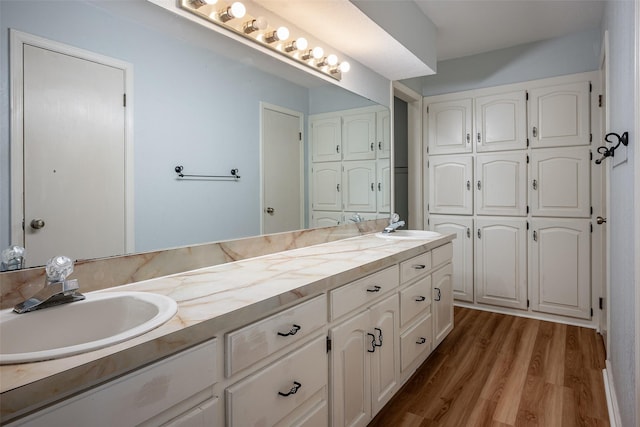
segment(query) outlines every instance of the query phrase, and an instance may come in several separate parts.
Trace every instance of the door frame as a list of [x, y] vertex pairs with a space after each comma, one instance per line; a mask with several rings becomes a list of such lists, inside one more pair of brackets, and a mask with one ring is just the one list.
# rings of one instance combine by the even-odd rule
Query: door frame
[[133, 65], [123, 61], [23, 32], [10, 28], [10, 80], [9, 84], [10, 98], [10, 145], [11, 153], [10, 168], [11, 188], [21, 188], [21, 191], [11, 190], [10, 227], [10, 238], [12, 244], [24, 246], [24, 139], [23, 48], [25, 44], [90, 61], [122, 70], [125, 78], [125, 91], [127, 98], [125, 112], [125, 133], [124, 137], [125, 163], [125, 249], [127, 253], [134, 252], [135, 243], [134, 224], [134, 188], [133, 113], [134, 109], [133, 98]]
[[264, 115], [266, 109], [271, 110], [296, 117], [298, 117], [298, 128], [301, 135], [301, 139], [302, 143], [299, 157], [300, 167], [302, 174], [300, 182], [300, 228], [305, 228], [305, 192], [307, 176], [304, 160], [306, 148], [306, 135], [304, 131], [304, 113], [261, 101], [259, 114], [260, 132], [259, 148], [260, 166], [259, 183], [260, 181], [260, 205], [259, 214], [260, 234], [264, 234], [264, 210], [265, 206], [264, 181], [264, 149], [265, 138]]
[[[408, 157], [409, 161], [408, 168], [408, 209], [409, 215], [407, 228], [414, 229], [427, 229], [426, 218], [424, 212], [426, 212], [426, 203], [423, 184], [427, 178], [423, 178], [423, 173], [426, 160], [423, 156], [426, 151], [422, 140], [423, 126], [422, 120], [423, 96], [400, 82], [394, 81], [392, 85], [391, 110], [392, 118], [394, 117], [393, 104], [393, 96], [407, 102], [408, 132]], [[391, 177], [393, 181], [394, 154], [393, 150], [394, 144], [394, 120], [391, 120]], [[394, 212], [394, 184], [392, 180], [391, 211]]]

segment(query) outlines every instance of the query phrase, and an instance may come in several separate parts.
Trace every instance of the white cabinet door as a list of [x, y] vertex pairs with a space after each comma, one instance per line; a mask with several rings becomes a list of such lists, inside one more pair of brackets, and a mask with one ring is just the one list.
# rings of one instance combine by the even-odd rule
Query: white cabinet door
[[344, 223], [344, 217], [342, 212], [322, 211], [312, 211], [311, 222], [311, 228], [327, 227], [336, 226]]
[[477, 218], [476, 223], [476, 249], [475, 254], [476, 276], [475, 280], [476, 290], [476, 302], [520, 309], [527, 309], [527, 241], [526, 219], [496, 218]]
[[452, 277], [453, 271], [451, 263], [449, 263], [432, 273], [433, 299], [432, 305], [434, 312], [433, 320], [434, 334], [433, 333], [434, 343], [433, 348], [437, 347], [453, 328], [453, 321], [454, 323]]
[[473, 194], [472, 187], [473, 177], [472, 173], [473, 163], [473, 157], [470, 155], [462, 156], [431, 156], [428, 163], [429, 187], [429, 212], [437, 214], [441, 213], [452, 214], [464, 214], [471, 215], [473, 212]]
[[399, 301], [398, 294], [396, 293], [370, 308], [370, 311], [374, 337], [376, 341], [375, 351], [371, 355], [372, 416], [376, 414], [391, 398], [397, 390], [400, 372], [399, 335]]
[[590, 153], [588, 147], [571, 147], [564, 148], [533, 150], [531, 158], [530, 194], [531, 211], [533, 216], [571, 217], [579, 217], [586, 218], [590, 217]]
[[590, 318], [591, 299], [590, 290], [591, 285], [590, 262], [590, 221], [575, 219], [534, 219], [531, 224], [530, 257], [530, 274], [531, 304], [534, 311], [563, 315], [586, 319]]
[[391, 118], [389, 110], [376, 112], [376, 125], [377, 147], [377, 159], [387, 159], [390, 157], [391, 145], [391, 137], [390, 133], [391, 127]]
[[453, 247], [453, 256], [452, 260], [453, 270], [453, 293], [456, 300], [474, 302], [473, 283], [473, 247], [474, 241], [473, 236], [474, 232], [473, 223], [473, 218], [460, 216], [440, 216], [432, 215], [429, 219], [429, 229], [445, 234], [454, 233], [457, 237], [452, 241]]
[[371, 160], [376, 158], [377, 143], [376, 138], [376, 113], [368, 113], [349, 115], [343, 116], [342, 135], [342, 140], [344, 151], [344, 160]]
[[375, 161], [351, 161], [342, 163], [343, 175], [342, 181], [344, 185], [343, 198], [343, 205], [345, 210], [357, 212], [376, 212], [376, 199], [377, 195], [376, 184], [376, 165]]
[[312, 210], [321, 210], [338, 211], [342, 210], [342, 170], [340, 162], [328, 162], [326, 163], [316, 163], [312, 165]]
[[377, 166], [376, 170], [377, 178], [377, 184], [376, 188], [377, 192], [377, 212], [388, 213], [390, 212], [391, 193], [391, 167], [388, 159], [377, 160]]
[[590, 145], [590, 82], [579, 82], [577, 83], [559, 85], [533, 89], [529, 93], [530, 98], [529, 111], [529, 128], [528, 132], [532, 148], [584, 145]]
[[502, 215], [523, 216], [527, 215], [527, 152], [509, 152], [511, 153], [487, 154], [477, 154], [476, 159], [476, 213], [480, 215]]
[[330, 334], [332, 340], [330, 380], [332, 407], [332, 427], [347, 427], [366, 426], [371, 417], [371, 398], [370, 365], [371, 359], [369, 350], [376, 350], [372, 345], [370, 318], [369, 310], [365, 311], [331, 329]]
[[339, 161], [342, 157], [342, 147], [341, 117], [330, 117], [332, 118], [310, 119], [311, 125], [311, 136], [312, 158], [312, 162], [335, 161]]
[[475, 99], [476, 151], [480, 152], [521, 149], [527, 149], [526, 122], [526, 92], [523, 90], [514, 92], [479, 97]]
[[425, 110], [427, 127], [426, 131], [428, 144], [428, 154], [448, 154], [472, 152], [472, 98], [431, 103], [427, 104]]

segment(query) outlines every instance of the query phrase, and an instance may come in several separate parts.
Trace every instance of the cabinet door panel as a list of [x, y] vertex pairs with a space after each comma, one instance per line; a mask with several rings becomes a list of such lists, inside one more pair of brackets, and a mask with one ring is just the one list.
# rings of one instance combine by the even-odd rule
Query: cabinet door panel
[[430, 213], [464, 214], [471, 215], [473, 212], [473, 195], [472, 186], [473, 178], [472, 174], [473, 156], [432, 156], [429, 161], [429, 209]]
[[434, 312], [433, 322], [434, 324], [434, 332], [433, 336], [434, 342], [434, 348], [441, 343], [453, 328], [453, 300], [452, 277], [453, 269], [450, 263], [432, 273], [433, 297], [433, 301], [432, 305]]
[[576, 147], [574, 148], [566, 148], [534, 150], [531, 157], [531, 172], [530, 183], [531, 207], [533, 216], [577, 217], [590, 218], [590, 155], [588, 147]]
[[455, 233], [456, 237], [452, 242], [453, 246], [453, 256], [452, 260], [453, 270], [453, 277], [452, 275], [454, 299], [463, 301], [473, 302], [474, 298], [473, 287], [473, 279], [474, 265], [473, 256], [474, 232], [473, 219], [468, 217], [450, 216], [440, 216], [432, 215], [429, 219], [430, 229], [443, 234]]
[[344, 186], [343, 197], [343, 204], [345, 210], [357, 212], [376, 212], [376, 199], [377, 195], [376, 186], [376, 175], [375, 162], [368, 161], [343, 162], [343, 181]]
[[332, 427], [347, 427], [366, 426], [371, 416], [370, 354], [367, 350], [372, 348], [371, 338], [367, 335], [370, 331], [370, 318], [369, 311], [365, 311], [331, 329], [332, 349], [330, 353], [331, 361], [331, 379], [330, 383], [332, 404]]
[[476, 248], [476, 298], [477, 302], [520, 309], [527, 309], [527, 268], [526, 219], [491, 218], [491, 219], [477, 219]]
[[479, 154], [476, 158], [476, 213], [482, 215], [502, 215], [525, 216], [527, 204], [527, 156], [525, 152], [517, 152], [515, 153], [487, 154]]
[[342, 210], [342, 174], [340, 162], [329, 162], [325, 163], [315, 163], [312, 167], [312, 210], [321, 210], [338, 211]]
[[376, 112], [376, 119], [377, 151], [377, 155], [378, 159], [387, 159], [390, 157], [391, 139], [390, 131], [391, 127], [391, 118], [389, 110]]
[[476, 137], [476, 151], [481, 152], [520, 149], [526, 149], [526, 91], [517, 91], [508, 93], [479, 97], [475, 99]]
[[391, 169], [389, 159], [384, 160], [378, 160], [376, 169], [377, 177], [377, 212], [390, 213], [391, 189]]
[[537, 311], [588, 319], [590, 315], [591, 298], [590, 293], [590, 221], [573, 219], [534, 219], [531, 224], [530, 265], [531, 276], [532, 310]]
[[339, 161], [342, 157], [342, 146], [341, 117], [331, 117], [333, 118], [315, 119], [310, 119], [311, 123], [311, 135], [312, 157], [312, 162]]
[[529, 126], [529, 136], [532, 148], [584, 145], [590, 145], [590, 101], [589, 82], [578, 82], [580, 83], [566, 84], [534, 89], [530, 91]]
[[391, 398], [398, 388], [400, 364], [399, 357], [399, 304], [397, 293], [370, 308], [373, 331], [372, 331], [377, 340], [375, 352], [371, 353], [371, 372], [372, 416], [376, 414]]
[[344, 150], [344, 160], [368, 160], [375, 159], [377, 147], [376, 134], [376, 117], [375, 113], [365, 113], [361, 114], [347, 115], [343, 117], [342, 136], [342, 142]]
[[320, 211], [313, 211], [311, 219], [311, 227], [317, 228], [322, 227], [329, 227], [336, 226], [342, 224], [344, 220], [342, 212]]
[[401, 370], [403, 378], [406, 378], [413, 370], [419, 362], [425, 358], [432, 351], [433, 323], [432, 313], [428, 311], [426, 315], [422, 317], [404, 331], [400, 338], [401, 342], [400, 346], [401, 356]]
[[427, 128], [428, 154], [443, 154], [466, 153], [472, 151], [471, 137], [472, 127], [472, 102], [471, 98], [458, 100], [439, 102], [427, 104], [425, 109]]

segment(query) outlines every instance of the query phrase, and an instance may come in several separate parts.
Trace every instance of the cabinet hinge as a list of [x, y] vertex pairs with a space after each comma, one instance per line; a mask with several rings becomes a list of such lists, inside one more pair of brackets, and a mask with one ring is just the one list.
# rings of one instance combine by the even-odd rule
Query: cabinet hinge
[[602, 108], [602, 103], [603, 97], [600, 93], [600, 95], [598, 95], [598, 107]]
[[530, 143], [529, 138], [527, 138], [526, 141], [526, 146], [529, 147]]
[[530, 222], [526, 221], [526, 229], [529, 230], [529, 223]]
[[428, 202], [427, 209], [428, 213], [430, 210], [430, 205]]
[[599, 297], [599, 309], [602, 310], [604, 309], [604, 299], [603, 297]]
[[428, 218], [427, 221], [427, 225], [430, 226], [430, 218]]
[[529, 214], [529, 205], [527, 205], [526, 208], [526, 213]]
[[426, 152], [428, 155], [429, 151], [429, 146], [427, 146], [426, 148]]
[[525, 91], [526, 97], [527, 102], [529, 100], [529, 96], [528, 91]]
[[591, 94], [592, 90], [592, 83], [590, 83], [589, 86], [589, 91]]
[[594, 224], [590, 223], [590, 232], [593, 233], [593, 225]]
[[593, 215], [593, 208], [591, 205], [590, 210], [590, 214]]
[[25, 221], [23, 218], [22, 223], [22, 229], [24, 232], [25, 226]]
[[430, 166], [430, 162], [428, 160], [427, 162], [427, 168], [431, 167]]
[[123, 94], [123, 107], [126, 107], [126, 94], [127, 93]]
[[590, 160], [593, 160], [593, 154], [590, 150]]
[[302, 141], [302, 134], [303, 133], [299, 132], [299, 141]]
[[591, 143], [593, 139], [593, 135], [591, 134], [590, 134], [590, 141]]
[[530, 306], [530, 300], [527, 300], [527, 308], [531, 307]]
[[426, 111], [428, 115], [429, 113], [429, 106], [427, 106]]
[[526, 157], [526, 163], [529, 164], [530, 163], [530, 159], [528, 154]]
[[327, 336], [326, 339], [326, 350], [327, 352], [331, 351], [331, 342], [332, 344], [331, 338]]
[[594, 313], [593, 312], [593, 308], [591, 308], [590, 311], [590, 316], [593, 317]]

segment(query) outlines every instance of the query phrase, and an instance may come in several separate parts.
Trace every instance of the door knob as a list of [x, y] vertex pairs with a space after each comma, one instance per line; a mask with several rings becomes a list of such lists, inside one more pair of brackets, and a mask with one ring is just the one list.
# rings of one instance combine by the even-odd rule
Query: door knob
[[597, 224], [601, 224], [606, 223], [606, 218], [604, 218], [600, 216], [599, 216], [596, 218]]
[[265, 209], [266, 213], [273, 215], [275, 213], [275, 209], [271, 207], [268, 207]]
[[45, 224], [45, 222], [41, 219], [33, 219], [30, 223], [31, 228], [35, 229], [39, 229], [44, 228]]

